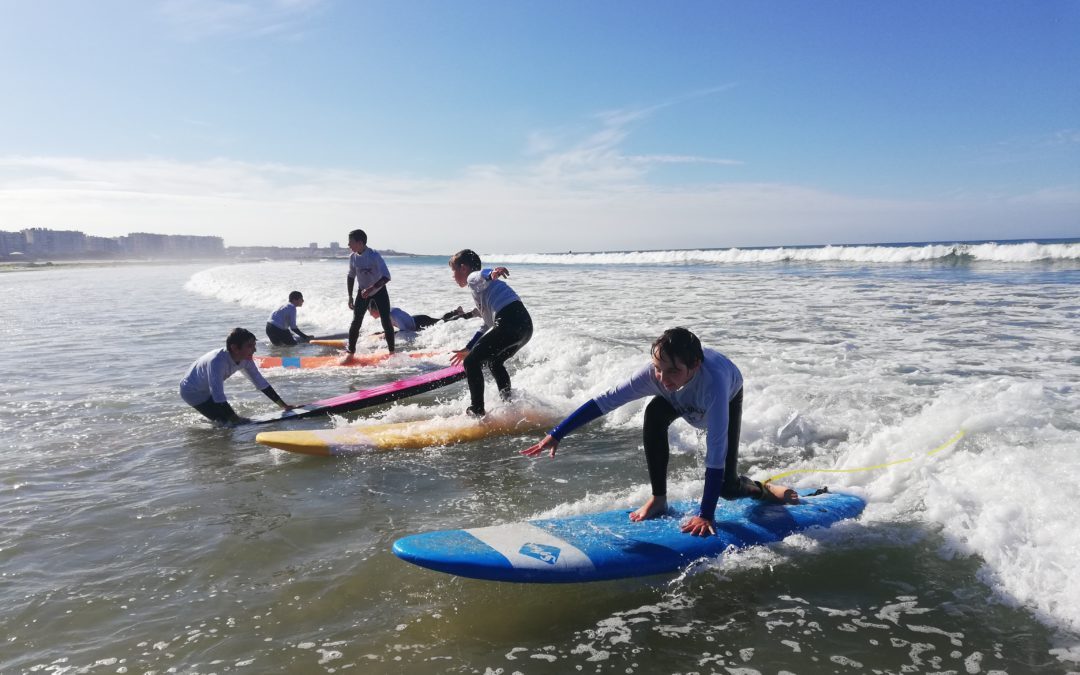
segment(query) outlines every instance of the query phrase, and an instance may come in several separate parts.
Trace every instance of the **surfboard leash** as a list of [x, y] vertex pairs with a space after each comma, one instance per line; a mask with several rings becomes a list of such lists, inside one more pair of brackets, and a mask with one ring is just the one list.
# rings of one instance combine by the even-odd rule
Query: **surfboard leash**
[[[852, 473], [882, 469], [914, 461], [920, 457], [916, 456], [872, 466], [846, 469], [795, 469], [772, 476], [762, 481], [763, 484], [800, 473]], [[951, 438], [941, 445], [922, 456], [930, 457], [952, 446], [965, 436], [966, 431], [961, 429]]]

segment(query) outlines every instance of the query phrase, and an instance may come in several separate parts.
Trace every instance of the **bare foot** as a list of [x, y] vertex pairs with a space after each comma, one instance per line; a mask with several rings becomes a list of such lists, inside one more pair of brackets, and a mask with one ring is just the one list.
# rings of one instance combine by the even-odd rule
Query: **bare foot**
[[653, 518], [663, 515], [667, 510], [667, 501], [666, 496], [657, 496], [655, 495], [650, 497], [643, 506], [628, 515], [631, 520], [636, 522]]
[[779, 485], [766, 482], [761, 485], [765, 492], [762, 496], [764, 500], [786, 504], [799, 504], [799, 497], [795, 490]]

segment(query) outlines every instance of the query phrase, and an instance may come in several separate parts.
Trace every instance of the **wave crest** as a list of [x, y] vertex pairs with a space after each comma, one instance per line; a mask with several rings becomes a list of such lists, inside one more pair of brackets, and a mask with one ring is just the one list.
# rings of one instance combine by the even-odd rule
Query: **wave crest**
[[1065, 261], [1080, 261], [1080, 242], [1054, 243], [1025, 242], [1009, 243], [945, 243], [906, 245], [834, 245], [810, 247], [745, 248], [550, 254], [485, 254], [485, 259], [511, 263], [533, 263], [575, 265], [662, 264], [725, 264], [795, 262], [812, 263], [839, 262], [897, 264], [956, 260], [978, 262], [1023, 263]]

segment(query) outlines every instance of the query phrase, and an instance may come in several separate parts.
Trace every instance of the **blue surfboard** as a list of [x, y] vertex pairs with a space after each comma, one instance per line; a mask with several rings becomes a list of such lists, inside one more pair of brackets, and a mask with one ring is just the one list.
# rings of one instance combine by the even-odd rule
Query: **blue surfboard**
[[729, 501], [721, 500], [716, 511], [717, 536], [699, 537], [683, 533], [678, 529], [684, 518], [697, 513], [697, 503], [679, 502], [672, 505], [667, 516], [642, 522], [629, 521], [629, 509], [561, 518], [527, 521], [472, 529], [437, 531], [404, 537], [393, 544], [393, 553], [413, 564], [454, 575], [487, 580], [536, 583], [563, 583], [607, 580], [673, 572], [700, 558], [717, 556], [730, 547], [743, 547], [777, 541], [795, 532], [858, 516], [866, 504], [860, 497], [832, 492], [811, 496], [813, 490], [800, 490], [800, 505], [770, 504], [748, 498]]

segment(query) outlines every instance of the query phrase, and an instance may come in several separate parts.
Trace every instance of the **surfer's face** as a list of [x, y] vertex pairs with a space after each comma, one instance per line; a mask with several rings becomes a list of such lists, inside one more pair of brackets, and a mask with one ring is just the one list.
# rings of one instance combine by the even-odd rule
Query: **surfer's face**
[[467, 284], [468, 277], [472, 270], [464, 263], [455, 264], [451, 263], [451, 267], [454, 280], [459, 287], [465, 287]]
[[229, 350], [232, 357], [235, 362], [239, 363], [243, 361], [252, 359], [256, 351], [256, 340], [251, 340], [238, 347], [229, 346]]
[[669, 358], [665, 355], [653, 353], [653, 363], [654, 375], [658, 382], [668, 391], [675, 391], [686, 385], [694, 376], [700, 367], [700, 362], [690, 367], [678, 360]]

